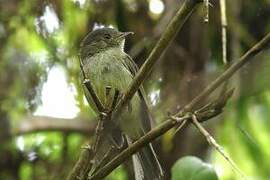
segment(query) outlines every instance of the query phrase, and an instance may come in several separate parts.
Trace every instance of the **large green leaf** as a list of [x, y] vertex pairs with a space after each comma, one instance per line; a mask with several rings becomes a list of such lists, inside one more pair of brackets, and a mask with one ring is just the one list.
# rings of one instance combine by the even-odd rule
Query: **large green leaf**
[[176, 162], [172, 168], [172, 180], [218, 180], [218, 177], [213, 167], [209, 164], [203, 162], [203, 161], [196, 157], [192, 156], [187, 156], [180, 159]]

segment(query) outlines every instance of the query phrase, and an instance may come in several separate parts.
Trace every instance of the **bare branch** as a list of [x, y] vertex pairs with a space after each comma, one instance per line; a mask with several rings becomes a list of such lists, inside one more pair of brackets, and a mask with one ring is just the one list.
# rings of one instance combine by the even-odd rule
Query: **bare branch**
[[204, 18], [204, 22], [207, 23], [209, 22], [209, 0], [204, 0], [204, 12], [205, 10]]
[[80, 155], [79, 159], [76, 163], [72, 170], [69, 174], [67, 178], [69, 180], [82, 180], [86, 179], [87, 173], [89, 172], [91, 165], [90, 166], [91, 162], [90, 160], [93, 159], [94, 153], [93, 149], [87, 144], [83, 149]]
[[221, 21], [222, 33], [221, 31], [222, 43], [222, 57], [224, 65], [227, 65], [228, 62], [227, 57], [227, 23], [226, 8], [226, 4], [225, 0], [220, 0], [220, 7]]
[[[91, 180], [95, 180], [102, 179], [105, 177], [128, 158], [135, 153], [144, 146], [165, 133], [170, 129], [177, 125], [177, 124], [181, 122], [185, 122], [191, 120], [191, 118], [190, 114], [185, 115], [187, 116], [181, 117], [175, 117], [173, 116], [169, 117], [169, 119], [165, 121], [160, 125], [156, 127], [149, 132], [131, 145], [126, 149], [124, 150], [107, 164], [105, 166], [92, 176], [90, 178]], [[198, 113], [199, 121], [204, 121], [221, 113], [223, 111], [209, 111], [209, 113], [199, 114]]]
[[117, 116], [121, 111], [124, 106], [130, 101], [133, 96], [137, 91], [143, 82], [147, 77], [150, 73], [154, 65], [173, 39], [182, 26], [188, 18], [192, 13], [197, 5], [202, 1], [199, 0], [186, 0], [185, 2], [178, 11], [169, 24], [159, 40], [154, 48], [151, 52], [147, 59], [134, 78], [133, 82], [131, 84], [128, 88], [126, 92], [120, 100], [116, 107], [116, 109], [113, 114], [113, 118]]
[[192, 117], [192, 122], [194, 125], [199, 131], [206, 139], [208, 143], [216, 149], [225, 159], [229, 162], [233, 169], [234, 170], [240, 174], [243, 179], [246, 179], [246, 177], [243, 173], [237, 166], [234, 162], [226, 153], [223, 149], [215, 140], [208, 132], [198, 121], [196, 115], [193, 114]]
[[211, 83], [197, 96], [180, 111], [176, 114], [176, 116], [180, 116], [186, 112], [190, 111], [202, 100], [208, 96], [222, 84], [232, 76], [238, 70], [244, 65], [251, 60], [251, 58], [258, 54], [258, 53], [268, 45], [269, 45], [270, 39], [270, 33], [268, 33], [265, 37], [251, 48], [242, 56], [236, 61], [217, 78]]

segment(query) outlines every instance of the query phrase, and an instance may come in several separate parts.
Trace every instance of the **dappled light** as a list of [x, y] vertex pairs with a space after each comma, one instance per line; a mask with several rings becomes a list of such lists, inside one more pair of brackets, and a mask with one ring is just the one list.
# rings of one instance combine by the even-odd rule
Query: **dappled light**
[[46, 83], [44, 83], [41, 94], [41, 97], [42, 103], [37, 109], [34, 113], [34, 115], [39, 115], [56, 117], [63, 118], [72, 118], [76, 117], [79, 111], [78, 107], [76, 105], [75, 97], [77, 92], [74, 86], [75, 85], [68, 85], [65, 73], [62, 68], [63, 67], [58, 67], [56, 66], [51, 69], [48, 73], [48, 77]]
[[150, 180], [150, 176], [166, 180], [207, 179], [268, 179], [270, 175], [270, 82], [270, 46], [270, 0], [251, 1], [163, 0], [55, 0], [43, 1], [11, 0], [0, 2], [0, 180], [83, 179], [134, 180]]

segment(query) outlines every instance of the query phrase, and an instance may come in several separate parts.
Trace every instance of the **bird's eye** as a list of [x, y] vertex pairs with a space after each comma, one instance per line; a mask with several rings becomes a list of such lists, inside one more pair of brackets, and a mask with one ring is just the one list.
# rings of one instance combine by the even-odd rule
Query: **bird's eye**
[[109, 34], [104, 34], [104, 36], [106, 39], [110, 39], [111, 37], [111, 35]]

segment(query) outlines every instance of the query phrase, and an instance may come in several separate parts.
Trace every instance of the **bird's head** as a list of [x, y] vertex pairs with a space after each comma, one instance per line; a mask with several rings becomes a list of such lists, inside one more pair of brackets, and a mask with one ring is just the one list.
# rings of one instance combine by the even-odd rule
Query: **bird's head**
[[80, 53], [82, 57], [87, 57], [106, 50], [110, 48], [114, 48], [114, 47], [123, 49], [124, 47], [125, 37], [130, 34], [133, 34], [133, 32], [122, 32], [115, 30], [117, 29], [109, 28], [102, 28], [93, 31], [88, 34], [83, 40], [80, 47]]

